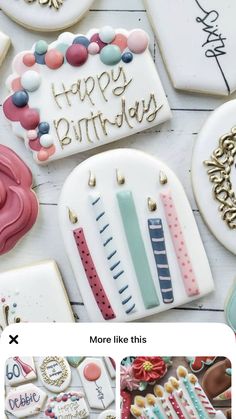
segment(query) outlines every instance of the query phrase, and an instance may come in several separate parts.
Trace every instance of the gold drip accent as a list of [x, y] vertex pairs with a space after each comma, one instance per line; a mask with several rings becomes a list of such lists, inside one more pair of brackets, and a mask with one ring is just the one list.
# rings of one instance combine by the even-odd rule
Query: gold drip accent
[[157, 207], [157, 205], [155, 201], [151, 198], [149, 196], [148, 201], [148, 207], [149, 211], [153, 212], [156, 211]]

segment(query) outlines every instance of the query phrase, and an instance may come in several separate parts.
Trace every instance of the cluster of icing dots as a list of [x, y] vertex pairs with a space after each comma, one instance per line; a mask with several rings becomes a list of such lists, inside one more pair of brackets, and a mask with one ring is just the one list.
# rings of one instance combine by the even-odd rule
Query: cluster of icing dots
[[4, 103], [4, 111], [10, 120], [19, 121], [22, 126], [26, 131], [29, 146], [32, 150], [36, 151], [38, 160], [45, 161], [55, 152], [55, 148], [52, 135], [50, 135], [50, 125], [45, 121], [40, 121], [40, 115], [38, 110], [29, 107], [29, 94], [37, 91], [41, 84], [40, 65], [44, 65], [53, 70], [59, 69], [64, 63], [68, 63], [72, 66], [77, 67], [82, 66], [87, 60], [89, 55], [93, 56], [98, 54], [102, 63], [106, 65], [116, 65], [121, 61], [127, 64], [133, 60], [133, 54], [141, 54], [147, 49], [149, 42], [149, 38], [145, 31], [137, 29], [132, 31], [127, 35], [121, 33], [117, 33], [111, 26], [106, 26], [101, 29], [99, 33], [95, 33], [89, 38], [82, 35], [75, 36], [71, 45], [64, 43], [58, 43], [54, 48], [50, 48], [45, 40], [40, 40], [36, 43], [32, 52], [23, 53], [21, 61], [20, 77], [12, 80], [12, 87], [14, 94]]
[[46, 410], [45, 411], [45, 416], [50, 417], [48, 418], [58, 419], [53, 411], [54, 408], [56, 403], [67, 402], [68, 400], [72, 402], [78, 401], [83, 397], [82, 393], [81, 395], [77, 393], [66, 393], [55, 396], [51, 398]]

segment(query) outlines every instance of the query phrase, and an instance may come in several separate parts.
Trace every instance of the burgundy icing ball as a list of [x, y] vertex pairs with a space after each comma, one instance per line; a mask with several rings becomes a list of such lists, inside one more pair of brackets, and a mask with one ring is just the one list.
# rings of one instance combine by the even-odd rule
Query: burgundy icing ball
[[34, 109], [32, 109], [28, 108], [24, 110], [21, 117], [20, 122], [23, 128], [24, 128], [27, 130], [32, 130], [36, 128], [39, 124], [40, 120], [40, 117], [38, 111]]
[[96, 42], [99, 46], [100, 50], [106, 46], [107, 44], [101, 41], [101, 40], [98, 33], [94, 34], [90, 39], [91, 44], [92, 42]]
[[73, 44], [67, 49], [66, 56], [68, 63], [75, 67], [83, 65], [87, 60], [88, 56], [88, 52], [86, 47], [80, 44]]

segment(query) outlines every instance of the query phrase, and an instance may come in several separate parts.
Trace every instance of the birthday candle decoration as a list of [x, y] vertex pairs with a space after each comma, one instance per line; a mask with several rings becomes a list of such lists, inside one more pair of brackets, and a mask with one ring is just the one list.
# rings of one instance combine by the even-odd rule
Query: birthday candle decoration
[[197, 412], [200, 419], [208, 419], [208, 415], [206, 414], [201, 402], [198, 397], [197, 393], [196, 393], [194, 384], [190, 381], [187, 369], [181, 366], [179, 366], [177, 370], [177, 374], [180, 381], [183, 386], [186, 389], [189, 396], [193, 404], [193, 405]]
[[157, 419], [165, 419], [165, 418], [162, 412], [160, 407], [158, 406], [157, 401], [157, 400], [154, 395], [150, 394], [147, 394], [146, 397], [146, 401], [148, 406], [151, 406], [151, 408], [149, 408], [148, 413], [151, 412], [150, 419], [152, 419], [154, 413], [154, 418], [157, 417]]
[[164, 411], [165, 411], [166, 417], [169, 419], [174, 419], [174, 416], [168, 403], [168, 401], [165, 396], [165, 393], [163, 387], [159, 385], [155, 385], [154, 388], [154, 393], [158, 399], [161, 403]]
[[[113, 319], [116, 317], [102, 284], [97, 272], [91, 255], [87, 244], [83, 228], [78, 228], [73, 231], [74, 239], [81, 259], [87, 279], [91, 288], [91, 290], [103, 317], [106, 320]], [[77, 216], [69, 209], [69, 218], [72, 224], [77, 224], [78, 220]]]
[[94, 210], [98, 229], [100, 234], [106, 258], [108, 262], [109, 268], [113, 279], [117, 288], [118, 292], [119, 299], [120, 299], [124, 308], [126, 314], [135, 313], [135, 304], [122, 264], [112, 232], [110, 223], [106, 213], [102, 199], [99, 194], [90, 194], [90, 198], [91, 204]]
[[148, 309], [158, 306], [160, 303], [156, 291], [152, 277], [140, 228], [132, 191], [123, 191], [116, 193], [125, 232], [128, 244], [130, 253], [133, 263], [143, 300], [145, 308]]
[[163, 227], [161, 219], [148, 219], [148, 225], [150, 237], [156, 264], [162, 297], [165, 304], [171, 303], [174, 301], [172, 284], [166, 249], [164, 233]]
[[164, 207], [166, 218], [168, 224], [176, 254], [179, 266], [182, 276], [186, 292], [188, 296], [192, 296], [199, 295], [199, 290], [197, 282], [190, 259], [185, 241], [180, 223], [178, 217], [175, 205], [171, 195], [170, 190], [160, 194], [162, 202]]
[[216, 411], [213, 407], [200, 384], [199, 383], [197, 377], [193, 374], [189, 374], [189, 379], [192, 384], [194, 387], [194, 389], [203, 407], [209, 416], [211, 417], [215, 416], [217, 412]]
[[178, 401], [184, 412], [186, 412], [186, 413], [190, 419], [198, 419], [193, 410], [191, 406], [188, 401], [184, 395], [183, 391], [180, 387], [180, 383], [179, 382], [176, 378], [172, 377], [169, 378], [170, 382], [174, 390], [173, 393]]
[[173, 408], [179, 419], [188, 419], [188, 417], [184, 415], [183, 411], [182, 411], [180, 406], [179, 405], [177, 400], [173, 394], [174, 390], [170, 383], [166, 383], [165, 385], [165, 389], [168, 394], [169, 394], [168, 398]]

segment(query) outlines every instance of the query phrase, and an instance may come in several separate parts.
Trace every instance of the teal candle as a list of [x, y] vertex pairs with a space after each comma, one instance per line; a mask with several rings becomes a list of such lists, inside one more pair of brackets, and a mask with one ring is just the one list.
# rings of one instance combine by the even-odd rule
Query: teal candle
[[146, 310], [157, 306], [160, 304], [154, 284], [149, 265], [140, 227], [133, 196], [131, 191], [122, 191], [117, 193], [117, 198], [125, 232], [130, 253], [143, 299]]
[[195, 408], [198, 414], [200, 419], [208, 419], [208, 415], [206, 415], [203, 408], [201, 403], [196, 394], [194, 388], [187, 377], [185, 377], [184, 379], [183, 377], [183, 382], [188, 393]]

